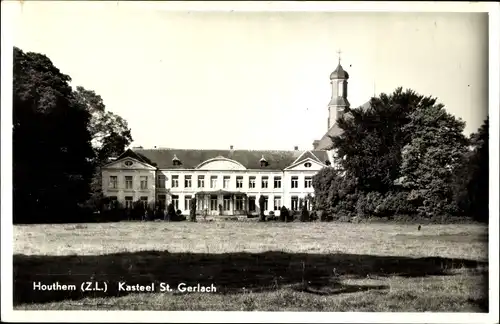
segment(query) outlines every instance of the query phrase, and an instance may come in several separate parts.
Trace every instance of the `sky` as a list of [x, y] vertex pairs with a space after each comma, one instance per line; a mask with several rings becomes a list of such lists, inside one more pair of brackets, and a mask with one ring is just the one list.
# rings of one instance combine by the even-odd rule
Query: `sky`
[[125, 118], [132, 130], [133, 146], [212, 149], [227, 149], [232, 145], [237, 149], [311, 149], [313, 140], [320, 139], [327, 129], [327, 107], [331, 94], [329, 75], [336, 68], [340, 49], [342, 66], [350, 74], [348, 96], [352, 108], [365, 103], [375, 94], [392, 92], [398, 86], [436, 97], [448, 111], [466, 122], [465, 134], [476, 131], [486, 117], [488, 110], [488, 17], [485, 13], [295, 12], [209, 12], [191, 11], [175, 12], [158, 9], [158, 5], [146, 3], [87, 2], [24, 2], [18, 9], [14, 22], [14, 45], [24, 50], [46, 54], [60, 70], [71, 77], [73, 86], [82, 86], [102, 96], [107, 109]]

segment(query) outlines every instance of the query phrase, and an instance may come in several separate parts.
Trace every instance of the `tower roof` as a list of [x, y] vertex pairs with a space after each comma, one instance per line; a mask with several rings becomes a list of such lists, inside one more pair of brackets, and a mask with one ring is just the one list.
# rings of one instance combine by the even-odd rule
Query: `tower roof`
[[349, 74], [344, 70], [339, 62], [338, 66], [336, 68], [330, 75], [330, 80], [339, 79], [349, 79]]

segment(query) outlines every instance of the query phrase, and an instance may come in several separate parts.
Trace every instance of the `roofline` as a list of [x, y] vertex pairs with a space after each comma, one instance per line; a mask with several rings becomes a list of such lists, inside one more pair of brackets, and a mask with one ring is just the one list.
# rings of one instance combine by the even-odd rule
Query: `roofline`
[[[101, 166], [101, 169], [108, 169], [110, 165], [114, 164], [122, 160], [126, 159], [130, 159], [142, 164], [144, 164], [156, 170], [158, 168], [145, 162], [135, 158], [127, 156], [127, 157], [120, 158], [123, 154], [119, 156], [120, 157], [113, 161]], [[127, 168], [127, 170], [137, 170], [134, 168]]]
[[[305, 159], [307, 160], [300, 161], [301, 164], [302, 162], [310, 160], [315, 162], [319, 164], [323, 167], [324, 167], [327, 165], [319, 161], [314, 161], [313, 159], [309, 158]], [[294, 164], [292, 164], [285, 169], [285, 171], [288, 171], [288, 169], [294, 167], [300, 163], [298, 162]]]
[[211, 162], [219, 160], [228, 161], [232, 162], [238, 165], [244, 169], [246, 170], [247, 169], [244, 165], [237, 161], [232, 159], [220, 156], [218, 157], [212, 158], [204, 161], [198, 164], [195, 168], [195, 169], [199, 169], [202, 166]]
[[128, 149], [137, 154], [143, 151], [212, 151], [235, 152], [287, 152], [285, 153], [299, 152], [303, 153], [312, 150], [301, 150], [287, 149], [289, 150], [283, 149], [219, 149], [215, 148], [211, 149], [196, 149], [176, 148], [144, 148], [140, 149]]

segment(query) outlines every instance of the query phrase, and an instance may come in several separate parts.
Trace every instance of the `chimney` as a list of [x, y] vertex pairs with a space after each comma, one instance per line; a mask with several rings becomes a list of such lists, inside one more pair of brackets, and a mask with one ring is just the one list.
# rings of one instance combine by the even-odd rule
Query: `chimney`
[[313, 148], [315, 151], [318, 146], [320, 141], [318, 140], [314, 140], [313, 143]]
[[233, 150], [233, 145], [230, 145], [230, 150]]
[[294, 146], [294, 150], [297, 151], [298, 151], [298, 146]]

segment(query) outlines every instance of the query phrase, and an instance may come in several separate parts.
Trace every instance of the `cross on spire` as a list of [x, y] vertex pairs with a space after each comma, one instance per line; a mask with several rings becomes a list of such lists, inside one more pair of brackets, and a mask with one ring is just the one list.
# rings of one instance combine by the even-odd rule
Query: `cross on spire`
[[337, 51], [339, 64], [340, 64], [341, 58], [341, 53], [342, 53], [340, 49]]

